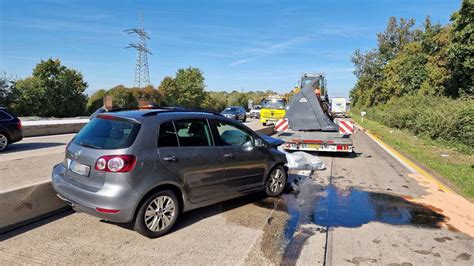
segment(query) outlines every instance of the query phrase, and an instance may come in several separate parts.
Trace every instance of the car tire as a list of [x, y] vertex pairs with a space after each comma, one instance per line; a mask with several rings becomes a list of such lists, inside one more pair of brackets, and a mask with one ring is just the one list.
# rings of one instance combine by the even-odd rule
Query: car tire
[[[134, 230], [143, 235], [150, 238], [156, 238], [167, 234], [173, 227], [177, 221], [181, 210], [181, 207], [175, 193], [170, 190], [163, 190], [155, 193], [146, 199], [140, 207], [134, 222]], [[169, 210], [162, 211], [167, 208]], [[161, 207], [159, 205], [161, 201]]]
[[265, 122], [261, 124], [264, 126], [267, 126], [267, 123]]
[[0, 134], [0, 151], [2, 151], [6, 149], [9, 144], [9, 140], [7, 136], [4, 134]]
[[243, 122], [245, 123], [247, 119], [247, 117], [245, 115], [242, 121]]
[[265, 192], [268, 196], [272, 197], [276, 197], [282, 194], [284, 190], [286, 183], [288, 175], [286, 170], [283, 166], [279, 165], [272, 169], [268, 175], [267, 179], [265, 183]]

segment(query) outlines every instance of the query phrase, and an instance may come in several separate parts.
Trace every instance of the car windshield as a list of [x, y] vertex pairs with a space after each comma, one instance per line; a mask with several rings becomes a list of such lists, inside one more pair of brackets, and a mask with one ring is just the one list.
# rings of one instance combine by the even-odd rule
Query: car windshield
[[129, 122], [121, 120], [107, 119], [96, 117], [89, 122], [76, 136], [73, 141], [74, 144], [97, 149], [117, 149], [126, 148], [132, 145], [137, 135], [140, 128], [139, 124]]
[[281, 100], [267, 100], [263, 102], [262, 107], [262, 108], [273, 109], [283, 109], [285, 105], [285, 101]]

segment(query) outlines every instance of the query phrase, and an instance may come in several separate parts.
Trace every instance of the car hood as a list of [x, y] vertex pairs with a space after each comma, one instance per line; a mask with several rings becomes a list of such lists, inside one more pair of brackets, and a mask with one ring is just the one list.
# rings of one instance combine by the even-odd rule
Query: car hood
[[266, 135], [260, 134], [258, 135], [265, 141], [272, 146], [277, 147], [283, 144], [284, 142], [283, 140], [276, 138], [271, 137]]

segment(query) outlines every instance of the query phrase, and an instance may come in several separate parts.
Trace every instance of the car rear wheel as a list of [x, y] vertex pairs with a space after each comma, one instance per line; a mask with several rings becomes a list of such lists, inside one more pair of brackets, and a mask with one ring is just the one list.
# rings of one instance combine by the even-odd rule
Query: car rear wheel
[[180, 205], [174, 192], [170, 190], [164, 190], [156, 193], [151, 196], [142, 204], [135, 220], [134, 229], [141, 234], [150, 238], [154, 238], [162, 236], [168, 233], [177, 221], [180, 211]]
[[248, 117], [244, 116], [243, 121], [244, 122], [246, 122], [247, 118]]
[[8, 146], [9, 142], [8, 144], [8, 139], [6, 135], [2, 134], [0, 134], [0, 151], [4, 150]]
[[269, 174], [265, 185], [266, 194], [269, 196], [274, 197], [279, 196], [283, 191], [284, 190], [287, 179], [287, 173], [284, 167], [280, 165], [275, 167], [274, 167]]

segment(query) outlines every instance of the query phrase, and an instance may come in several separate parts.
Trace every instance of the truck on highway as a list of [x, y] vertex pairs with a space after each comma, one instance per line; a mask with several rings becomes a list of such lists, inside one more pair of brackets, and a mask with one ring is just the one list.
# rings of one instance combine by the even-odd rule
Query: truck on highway
[[344, 97], [333, 97], [331, 100], [331, 107], [330, 109], [332, 117], [346, 117], [347, 115], [347, 99]]
[[278, 136], [284, 141], [283, 148], [290, 151], [313, 151], [336, 152], [345, 152], [350, 153], [353, 149], [353, 143], [350, 134], [344, 133], [340, 133], [339, 126], [332, 121], [329, 111], [329, 107], [325, 76], [321, 73], [304, 73], [300, 83], [301, 89], [293, 95], [290, 102], [286, 107], [286, 111], [285, 120], [281, 121], [288, 124], [282, 127], [277, 127], [286, 129]]
[[270, 95], [262, 100], [262, 106], [260, 112], [260, 122], [265, 126], [274, 123], [279, 120], [285, 117], [285, 108], [287, 101], [284, 97], [277, 95]]

